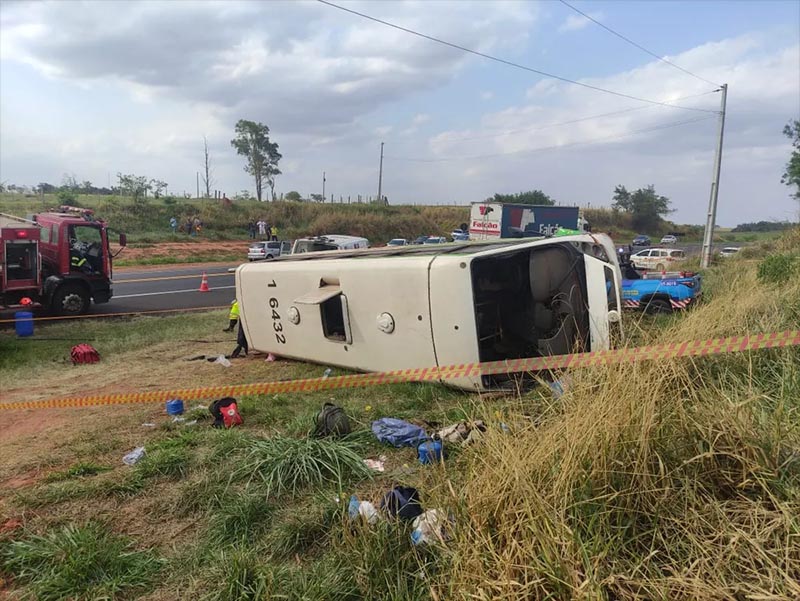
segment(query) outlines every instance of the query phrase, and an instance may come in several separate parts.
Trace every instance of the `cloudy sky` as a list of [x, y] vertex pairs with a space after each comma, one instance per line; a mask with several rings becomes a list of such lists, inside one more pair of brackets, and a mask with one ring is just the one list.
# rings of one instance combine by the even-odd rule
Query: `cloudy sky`
[[254, 187], [230, 145], [235, 122], [242, 117], [267, 124], [283, 155], [277, 192], [321, 193], [323, 171], [327, 173], [326, 191], [338, 196], [376, 195], [380, 143], [385, 141], [384, 192], [392, 203], [469, 203], [495, 193], [540, 188], [563, 203], [608, 205], [616, 183], [632, 188], [650, 184], [673, 201], [676, 221], [703, 223], [710, 187], [720, 96], [711, 83], [729, 85], [718, 222], [726, 226], [757, 219], [796, 219], [798, 207], [779, 180], [791, 147], [781, 131], [788, 119], [800, 117], [800, 5], [797, 1], [629, 2], [574, 1], [575, 6], [657, 54], [699, 76], [695, 78], [633, 47], [558, 2], [407, 1], [341, 2], [348, 8], [485, 53], [597, 87], [681, 107], [650, 104], [581, 87], [494, 62], [411, 35], [313, 1], [234, 2], [28, 2], [0, 1], [0, 180], [14, 184], [59, 183], [66, 172], [104, 186], [120, 171], [166, 180], [172, 193], [195, 192], [195, 174], [202, 165], [202, 136], [209, 137], [216, 187], [231, 196]]

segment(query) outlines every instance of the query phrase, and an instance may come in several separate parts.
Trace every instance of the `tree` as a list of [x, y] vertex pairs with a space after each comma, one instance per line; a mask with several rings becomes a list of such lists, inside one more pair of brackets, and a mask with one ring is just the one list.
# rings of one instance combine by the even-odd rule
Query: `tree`
[[290, 191], [286, 193], [285, 198], [288, 201], [301, 201], [302, 199], [301, 195], [299, 192], [295, 191]]
[[85, 180], [79, 186], [83, 194], [92, 194], [94, 189], [94, 187], [91, 182], [92, 181], [86, 180]]
[[320, 203], [324, 202], [324, 198], [323, 198], [322, 194], [316, 193], [312, 193], [310, 196], [310, 200], [314, 202], [320, 202]]
[[79, 190], [79, 186], [76, 178], [74, 174], [70, 174], [64, 173], [62, 179], [62, 189], [67, 189], [73, 191]]
[[160, 198], [163, 191], [167, 190], [168, 184], [161, 180], [151, 179], [148, 185], [148, 189], [151, 189], [155, 198]]
[[148, 190], [150, 190], [152, 185], [148, 180], [146, 176], [136, 176], [132, 174], [126, 175], [118, 173], [118, 187], [121, 194], [131, 196], [134, 202], [138, 204], [144, 202], [146, 198]]
[[556, 201], [540, 190], [539, 189], [513, 194], [501, 194], [497, 193], [492, 197], [486, 199], [486, 202], [506, 203], [513, 203], [533, 205], [554, 206]]
[[631, 214], [633, 226], [639, 229], [646, 229], [657, 228], [660, 224], [663, 217], [672, 212], [669, 199], [656, 193], [653, 185], [630, 192], [622, 185], [617, 185], [614, 191], [612, 208]]
[[790, 121], [783, 129], [783, 133], [792, 140], [793, 151], [786, 165], [784, 174], [782, 175], [781, 182], [791, 187], [792, 186], [797, 189], [791, 194], [796, 200], [800, 201], [800, 120]]
[[262, 194], [263, 184], [265, 180], [270, 187], [272, 199], [275, 200], [274, 188], [276, 176], [281, 173], [278, 167], [278, 163], [282, 156], [278, 151], [278, 144], [270, 141], [269, 136], [269, 128], [264, 124], [242, 119], [236, 123], [235, 130], [236, 137], [231, 141], [231, 145], [235, 148], [238, 154], [245, 157], [247, 162], [244, 168], [246, 172], [254, 177], [257, 201], [262, 201]]
[[215, 182], [213, 178], [213, 173], [210, 166], [210, 155], [206, 136], [203, 136], [204, 144], [204, 156], [203, 175], [202, 180], [204, 184], [206, 192], [206, 198], [210, 198], [211, 187]]

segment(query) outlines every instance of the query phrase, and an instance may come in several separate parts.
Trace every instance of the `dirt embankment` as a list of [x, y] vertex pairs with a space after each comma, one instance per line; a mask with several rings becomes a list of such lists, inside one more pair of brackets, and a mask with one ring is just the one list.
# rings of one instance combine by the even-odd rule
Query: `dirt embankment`
[[117, 262], [123, 266], [129, 262], [156, 261], [163, 263], [168, 263], [196, 262], [199, 256], [202, 260], [213, 261], [217, 256], [223, 260], [229, 260], [236, 254], [244, 261], [250, 242], [246, 240], [232, 241], [207, 241], [199, 240], [188, 242], [165, 242], [128, 246], [117, 256]]

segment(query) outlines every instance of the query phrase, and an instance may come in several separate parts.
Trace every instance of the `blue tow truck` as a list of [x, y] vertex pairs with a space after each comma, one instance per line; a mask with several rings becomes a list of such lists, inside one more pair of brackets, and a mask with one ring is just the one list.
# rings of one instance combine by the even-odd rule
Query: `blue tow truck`
[[656, 314], [669, 313], [677, 309], [685, 309], [693, 305], [698, 301], [701, 294], [702, 277], [698, 274], [687, 272], [675, 272], [644, 274], [639, 274], [628, 264], [623, 266], [622, 293], [622, 299], [623, 307], [629, 309], [641, 309], [648, 313]]

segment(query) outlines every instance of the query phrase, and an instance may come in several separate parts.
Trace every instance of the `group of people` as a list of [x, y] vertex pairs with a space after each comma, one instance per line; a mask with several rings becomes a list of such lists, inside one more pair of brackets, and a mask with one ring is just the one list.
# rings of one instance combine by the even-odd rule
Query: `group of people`
[[[181, 226], [181, 231], [192, 236], [200, 235], [203, 227], [203, 221], [197, 216], [193, 217], [195, 218], [187, 217], [186, 223]], [[178, 229], [178, 219], [174, 216], [170, 218], [169, 223], [171, 229], [173, 233], [177, 233]]]
[[248, 222], [248, 232], [250, 239], [254, 239], [258, 236], [262, 239], [277, 241], [278, 240], [277, 233], [277, 226], [271, 225], [262, 218], [256, 222], [252, 220]]

